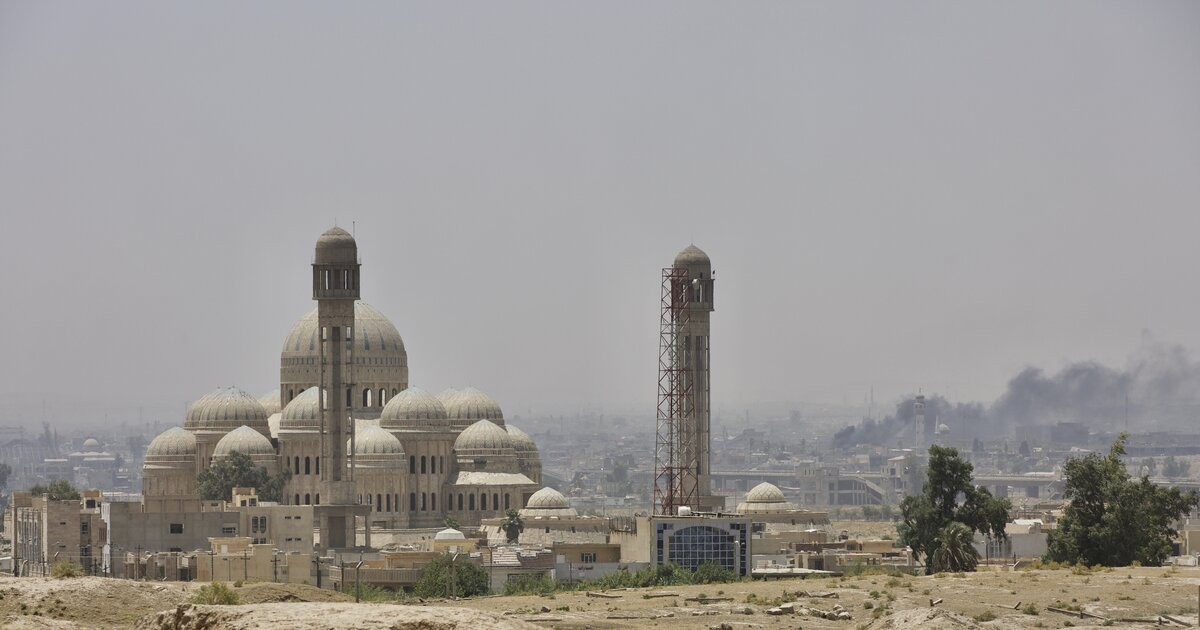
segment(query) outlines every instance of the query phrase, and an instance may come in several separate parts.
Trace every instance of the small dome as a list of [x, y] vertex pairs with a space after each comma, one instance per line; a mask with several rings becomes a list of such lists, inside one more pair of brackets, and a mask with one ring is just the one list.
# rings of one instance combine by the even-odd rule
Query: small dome
[[786, 498], [778, 487], [770, 483], [763, 482], [751, 489], [746, 496], [746, 502], [755, 503], [781, 503], [786, 502]]
[[473, 387], [467, 387], [456, 394], [445, 406], [449, 419], [459, 421], [459, 424], [466, 424], [461, 421], [485, 419], [490, 420], [501, 426], [504, 424], [502, 411], [497, 402], [485, 393]]
[[269, 434], [266, 411], [261, 404], [247, 393], [235, 387], [224, 387], [216, 390], [202, 397], [189, 406], [184, 428], [194, 432], [198, 431], [208, 433], [227, 433], [243, 425], [248, 426], [265, 436]]
[[435, 540], [465, 540], [464, 534], [459, 530], [451, 528], [447, 528], [438, 532], [435, 536]]
[[213, 457], [222, 457], [227, 456], [233, 452], [237, 452], [247, 455], [255, 455], [274, 454], [274, 448], [269, 439], [253, 428], [244, 425], [230, 432], [217, 443], [213, 452]]
[[507, 432], [501, 427], [489, 420], [480, 420], [461, 432], [455, 441], [453, 449], [457, 451], [480, 450], [487, 450], [494, 451], [506, 449], [512, 450], [512, 442]]
[[946, 424], [942, 423], [937, 426], [936, 433], [940, 434], [944, 434], [950, 432], [950, 427]]
[[145, 458], [150, 458], [168, 456], [193, 455], [197, 454], [197, 444], [195, 436], [191, 432], [179, 427], [172, 427], [155, 437], [148, 446], [145, 453]]
[[532, 438], [522, 430], [512, 425], [506, 425], [505, 429], [509, 436], [513, 447], [519, 457], [526, 457], [538, 454], [538, 447]]
[[276, 414], [281, 411], [281, 399], [280, 390], [276, 389], [259, 398], [258, 401], [264, 408], [268, 416]]
[[[402, 442], [387, 430], [374, 425], [368, 425], [359, 431], [354, 442], [354, 452], [358, 455], [404, 455]], [[347, 440], [347, 451], [350, 451], [350, 441]]]
[[390, 399], [383, 408], [380, 418], [380, 426], [390, 430], [405, 430], [403, 429], [449, 427], [447, 410], [439, 399], [426, 391], [416, 387], [409, 387]]
[[550, 487], [546, 487], [539, 490], [530, 497], [526, 505], [527, 508], [536, 509], [564, 509], [570, 507], [568, 499], [560, 492]]
[[318, 264], [357, 264], [357, 246], [354, 238], [350, 233], [339, 227], [333, 227], [322, 234], [316, 243], [314, 262]]
[[691, 244], [677, 255], [674, 260], [674, 267], [702, 265], [710, 266], [711, 262], [707, 254], [698, 248], [693, 244]]
[[82, 446], [83, 452], [93, 452], [98, 451], [102, 448], [100, 442], [94, 438], [89, 438], [85, 440]]
[[321, 422], [320, 411], [320, 389], [315, 386], [307, 389], [297, 396], [282, 410], [279, 427], [280, 432], [293, 431], [319, 431]]

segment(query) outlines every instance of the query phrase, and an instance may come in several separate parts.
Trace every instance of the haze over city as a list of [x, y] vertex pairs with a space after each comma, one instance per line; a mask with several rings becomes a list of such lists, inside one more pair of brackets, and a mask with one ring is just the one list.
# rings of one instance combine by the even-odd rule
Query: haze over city
[[[308, 265], [315, 236], [333, 223], [354, 231], [363, 255], [363, 297], [395, 322], [411, 356], [413, 384], [432, 390], [470, 384], [486, 389], [512, 415], [592, 411], [652, 415], [654, 406], [659, 269], [691, 241], [713, 256], [719, 304], [713, 320], [713, 404], [718, 415], [797, 403], [861, 405], [871, 389], [881, 410], [919, 390], [990, 405], [1019, 371], [1033, 365], [1053, 374], [1073, 362], [1093, 360], [1121, 371], [1148, 347], [1200, 349], [1200, 295], [1187, 289], [1200, 255], [1194, 244], [1200, 188], [1200, 8], [1195, 3], [801, 4], [498, 5], [158, 3], [77, 4], [8, 2], [0, 5], [0, 256], [7, 282], [0, 323], [9, 332], [0, 395], [4, 424], [86, 426], [112, 418], [180, 423], [187, 404], [217, 386], [234, 385], [259, 394], [277, 385], [278, 351], [292, 323], [310, 309]], [[1178, 365], [1194, 380], [1190, 353]]]

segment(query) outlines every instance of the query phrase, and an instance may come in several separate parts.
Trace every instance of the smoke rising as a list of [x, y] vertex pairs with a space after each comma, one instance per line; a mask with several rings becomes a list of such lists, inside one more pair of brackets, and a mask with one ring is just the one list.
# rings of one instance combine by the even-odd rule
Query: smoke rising
[[[1145, 332], [1141, 344], [1120, 370], [1091, 361], [1073, 362], [1052, 374], [1035, 367], [1025, 368], [1009, 381], [1005, 392], [988, 407], [980, 403], [952, 403], [940, 396], [927, 396], [926, 414], [949, 426], [954, 437], [1003, 437], [1011, 435], [1013, 427], [1068, 422], [1082, 423], [1097, 431], [1123, 430], [1127, 424], [1131, 432], [1167, 430], [1195, 430], [1200, 424], [1200, 363], [1193, 361], [1187, 348], [1156, 341]], [[870, 419], [844, 428], [833, 436], [834, 447], [846, 447], [858, 444], [893, 445], [900, 443], [911, 445], [913, 441], [913, 402], [911, 398], [898, 402], [896, 413], [878, 421]]]

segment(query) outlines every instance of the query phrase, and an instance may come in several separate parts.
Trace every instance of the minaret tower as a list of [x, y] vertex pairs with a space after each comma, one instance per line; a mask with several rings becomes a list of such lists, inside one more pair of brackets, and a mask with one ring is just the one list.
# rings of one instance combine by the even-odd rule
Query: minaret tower
[[[319, 465], [320, 489], [315, 516], [320, 533], [321, 549], [355, 547], [355, 521], [356, 507], [352, 460], [353, 456], [354, 422], [352, 414], [354, 380], [353, 351], [355, 335], [354, 306], [360, 295], [360, 267], [355, 239], [343, 229], [335, 227], [322, 234], [316, 244], [313, 268], [313, 298], [317, 303], [318, 330], [320, 335], [321, 455]], [[347, 453], [347, 440], [352, 446]]]
[[723, 507], [723, 497], [712, 497], [710, 460], [711, 440], [710, 386], [710, 318], [714, 309], [712, 265], [708, 255], [694, 245], [690, 245], [675, 257], [672, 267], [678, 272], [686, 272], [686, 276], [679, 278], [687, 284], [686, 318], [683, 322], [678, 338], [679, 348], [678, 357], [684, 369], [680, 373], [685, 393], [691, 400], [683, 406], [685, 416], [680, 424], [682, 478], [681, 484], [685, 501], [693, 510], [710, 511]]
[[921, 456], [926, 449], [924, 438], [926, 429], [925, 424], [925, 398], [923, 394], [918, 394], [915, 399], [914, 404], [914, 451], [917, 456]]

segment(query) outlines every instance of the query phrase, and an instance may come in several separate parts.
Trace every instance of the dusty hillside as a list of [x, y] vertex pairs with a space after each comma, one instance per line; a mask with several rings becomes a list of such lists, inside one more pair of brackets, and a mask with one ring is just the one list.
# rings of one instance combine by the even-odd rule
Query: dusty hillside
[[[354, 604], [348, 596], [301, 585], [249, 584], [237, 589], [243, 606], [180, 608], [200, 585], [83, 578], [62, 580], [35, 578], [0, 578], [0, 628], [140, 628], [144, 630], [219, 628], [319, 628], [323, 630], [369, 628], [445, 630], [490, 627], [500, 628], [547, 627], [568, 629], [641, 628], [803, 628], [810, 630], [1026, 630], [1101, 627], [1110, 619], [1113, 627], [1147, 627], [1162, 615], [1195, 625], [1200, 569], [1136, 568], [1080, 574], [1066, 570], [1017, 572], [987, 571], [956, 576], [890, 578], [886, 576], [740, 583], [607, 592], [607, 597], [590, 597], [581, 591], [550, 596], [487, 597], [451, 603], [433, 602], [418, 605]], [[789, 602], [796, 612], [775, 616], [770, 609]], [[851, 619], [827, 619], [807, 612], [845, 613]], [[687, 600], [702, 596], [710, 598], [707, 603]], [[931, 608], [930, 600], [944, 600]], [[1176, 623], [1164, 616], [1164, 625]]]

